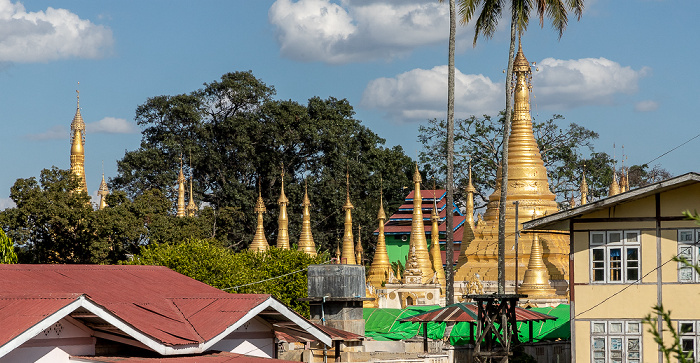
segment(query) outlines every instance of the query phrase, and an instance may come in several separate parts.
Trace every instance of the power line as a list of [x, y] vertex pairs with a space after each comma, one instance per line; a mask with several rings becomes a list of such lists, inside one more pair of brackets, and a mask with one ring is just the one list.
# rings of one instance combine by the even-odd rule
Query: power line
[[[308, 265], [307, 267], [294, 271], [281, 275], [262, 280], [249, 283], [241, 285], [220, 289], [223, 291], [226, 291], [232, 289], [239, 289], [237, 288], [248, 286], [265, 282], [277, 279], [308, 270]], [[329, 260], [322, 263], [320, 264], [327, 264], [333, 261]]]
[[700, 137], [700, 133], [693, 137], [677, 146], [665, 152], [657, 157], [646, 163], [646, 165], [650, 165], [653, 162], [670, 153], [683, 146], [693, 140], [699, 137]]

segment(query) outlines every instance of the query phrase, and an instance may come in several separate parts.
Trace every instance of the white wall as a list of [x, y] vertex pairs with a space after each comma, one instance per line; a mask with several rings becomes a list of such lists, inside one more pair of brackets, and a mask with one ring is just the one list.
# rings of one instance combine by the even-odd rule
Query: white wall
[[274, 357], [274, 353], [276, 348], [274, 342], [274, 333], [271, 326], [256, 316], [210, 348], [216, 350], [232, 352], [247, 355], [268, 358]]
[[67, 319], [63, 319], [26, 342], [8, 354], [0, 358], [0, 363], [29, 363], [33, 362], [42, 363], [68, 363], [70, 355], [95, 355], [95, 338], [91, 337], [90, 330], [82, 326], [77, 326]]

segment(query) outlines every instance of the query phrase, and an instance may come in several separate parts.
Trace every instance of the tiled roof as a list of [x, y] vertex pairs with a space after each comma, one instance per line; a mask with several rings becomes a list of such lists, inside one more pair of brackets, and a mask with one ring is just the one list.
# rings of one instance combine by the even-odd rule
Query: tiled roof
[[166, 357], [152, 358], [128, 357], [93, 357], [87, 356], [73, 357], [76, 359], [87, 362], [112, 363], [155, 363], [159, 362], [170, 363], [299, 363], [294, 361], [281, 360], [249, 356], [227, 352], [211, 352], [199, 355], [191, 356]]

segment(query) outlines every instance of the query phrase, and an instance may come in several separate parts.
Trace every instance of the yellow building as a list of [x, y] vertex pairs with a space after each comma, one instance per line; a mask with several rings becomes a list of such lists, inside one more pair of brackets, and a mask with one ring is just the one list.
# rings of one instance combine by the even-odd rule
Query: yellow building
[[642, 319], [652, 312], [652, 306], [663, 304], [664, 309], [672, 311], [673, 327], [677, 330], [692, 329], [681, 337], [681, 345], [693, 351], [695, 357], [700, 356], [700, 311], [693, 302], [700, 298], [700, 276], [691, 268], [684, 267], [671, 259], [678, 254], [695, 263], [700, 263], [700, 225], [683, 217], [682, 212], [688, 210], [692, 211], [700, 207], [700, 174], [689, 173], [684, 175], [619, 194], [591, 203], [524, 223], [524, 228], [531, 231], [552, 230], [569, 231], [570, 255], [569, 263], [572, 352], [573, 362], [663, 362], [657, 346]]

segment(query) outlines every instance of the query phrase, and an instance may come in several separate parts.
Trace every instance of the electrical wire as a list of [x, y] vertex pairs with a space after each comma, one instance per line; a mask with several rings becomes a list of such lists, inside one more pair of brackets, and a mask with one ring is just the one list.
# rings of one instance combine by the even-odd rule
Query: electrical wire
[[[277, 279], [281, 278], [308, 270], [308, 265], [307, 267], [294, 271], [281, 275], [262, 280], [257, 281], [245, 284], [221, 289], [223, 291], [231, 290], [232, 289], [236, 289], [247, 286], [258, 284]], [[321, 265], [330, 263], [333, 260], [329, 260], [322, 263], [321, 264]]]
[[699, 137], [700, 137], [700, 133], [693, 137], [677, 146], [667, 151], [648, 162], [644, 165], [649, 165], [653, 162], [670, 153], [683, 146], [693, 140]]

